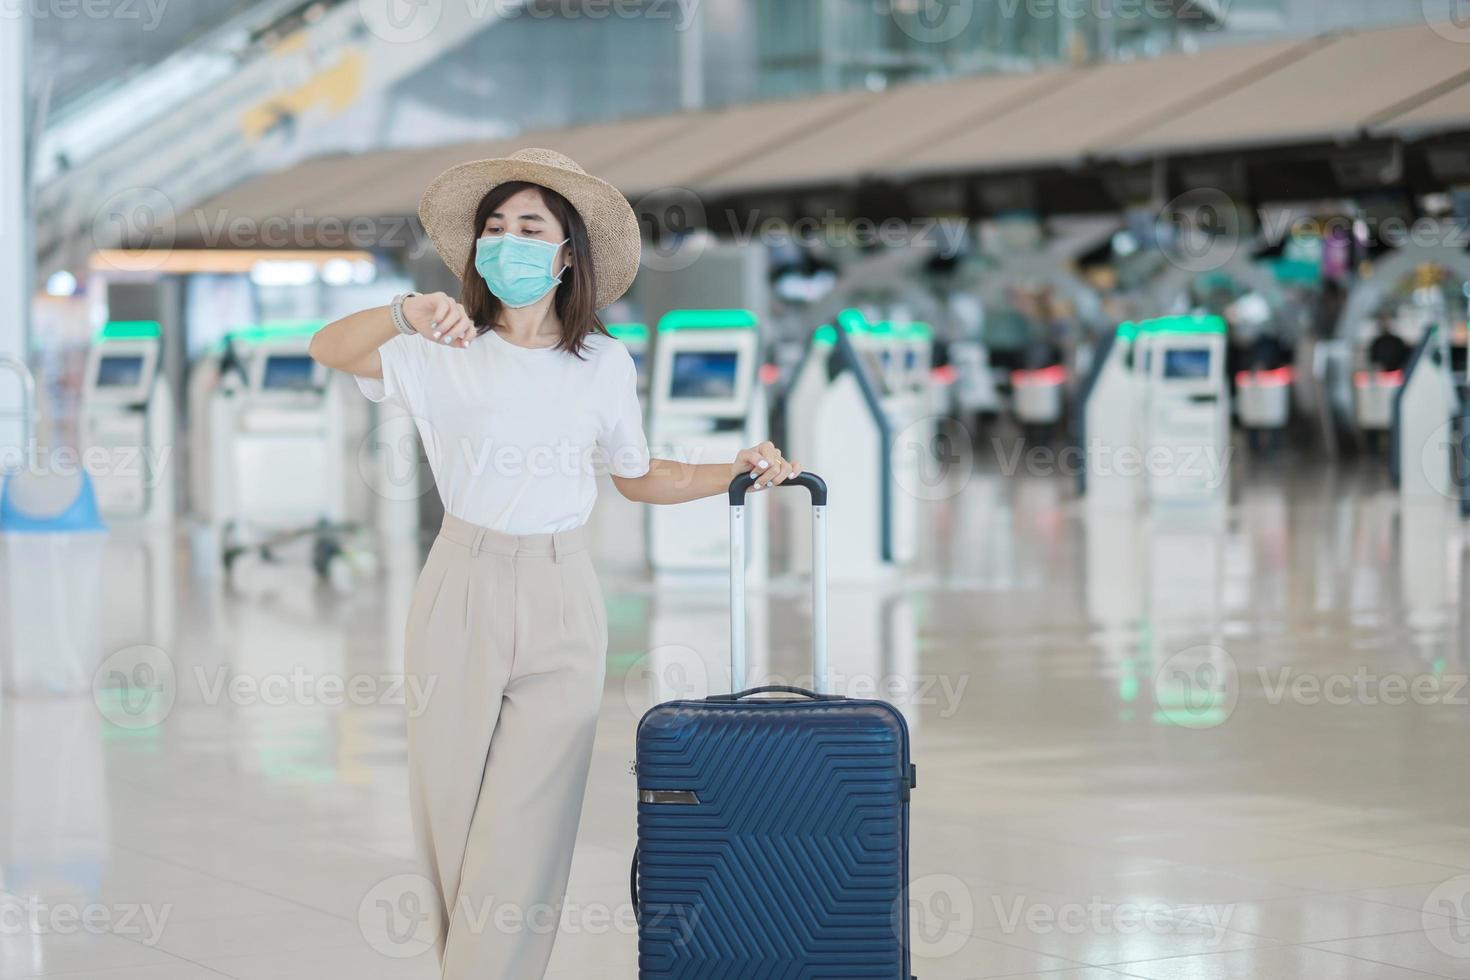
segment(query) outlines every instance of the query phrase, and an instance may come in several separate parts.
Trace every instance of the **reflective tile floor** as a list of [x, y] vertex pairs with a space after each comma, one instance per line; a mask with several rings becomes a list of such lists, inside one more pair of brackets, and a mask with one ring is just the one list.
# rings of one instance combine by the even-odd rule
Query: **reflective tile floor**
[[[833, 587], [833, 670], [848, 689], [875, 688], [899, 702], [911, 723], [920, 779], [912, 806], [913, 971], [922, 978], [1045, 977], [1053, 980], [1470, 977], [1470, 691], [1467, 686], [1463, 527], [1442, 507], [1404, 509], [1370, 471], [1331, 474], [1257, 466], [1224, 513], [1195, 508], [1132, 519], [1089, 512], [1060, 480], [976, 474], [955, 497], [925, 505], [925, 551], [914, 575], [888, 584]], [[4, 699], [0, 720], [0, 978], [55, 976], [117, 980], [433, 978], [429, 957], [395, 932], [395, 877], [411, 873], [402, 692], [393, 675], [416, 556], [388, 556], [383, 573], [352, 596], [338, 597], [292, 567], [255, 579], [239, 594], [193, 572], [186, 540], [113, 535], [105, 567], [103, 629], [112, 669], [159, 693], [153, 698]], [[639, 570], [638, 513], [605, 501], [597, 524], [612, 635], [604, 709], [552, 978], [635, 977], [636, 955], [626, 880], [634, 823], [633, 730], [642, 708], [672, 693], [724, 686], [724, 586], [655, 583]], [[753, 658], [763, 673], [791, 681], [802, 673], [808, 622], [801, 583], [780, 575], [752, 606]]]

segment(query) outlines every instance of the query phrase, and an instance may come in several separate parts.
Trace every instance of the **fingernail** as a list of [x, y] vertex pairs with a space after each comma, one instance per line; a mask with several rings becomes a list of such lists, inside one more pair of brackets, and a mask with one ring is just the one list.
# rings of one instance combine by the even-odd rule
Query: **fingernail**
[[763, 459], [757, 463], [759, 468], [764, 470], [769, 467], [769, 462]]

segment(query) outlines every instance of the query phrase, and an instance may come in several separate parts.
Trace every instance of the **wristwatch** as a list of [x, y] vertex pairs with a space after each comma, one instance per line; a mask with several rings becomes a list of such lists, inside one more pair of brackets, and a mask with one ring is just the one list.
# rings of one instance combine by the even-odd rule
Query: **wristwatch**
[[406, 299], [417, 294], [410, 292], [396, 295], [390, 304], [390, 309], [393, 322], [397, 330], [404, 335], [411, 335], [418, 333], [404, 314], [403, 305]]

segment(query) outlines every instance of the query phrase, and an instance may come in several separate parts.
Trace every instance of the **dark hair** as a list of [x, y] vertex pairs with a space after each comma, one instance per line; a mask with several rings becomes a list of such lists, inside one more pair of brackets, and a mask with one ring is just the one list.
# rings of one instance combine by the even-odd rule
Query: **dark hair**
[[[597, 312], [595, 273], [586, 226], [577, 210], [560, 193], [540, 185], [523, 181], [508, 181], [493, 188], [481, 199], [474, 216], [473, 236], [478, 240], [489, 217], [511, 196], [528, 189], [538, 191], [552, 215], [562, 226], [570, 240], [571, 264], [564, 272], [560, 284], [555, 287], [553, 305], [562, 326], [562, 336], [556, 348], [580, 357], [588, 334], [608, 334]], [[475, 267], [476, 249], [471, 248], [462, 277], [461, 302], [481, 335], [494, 327], [504, 305], [490, 290]]]

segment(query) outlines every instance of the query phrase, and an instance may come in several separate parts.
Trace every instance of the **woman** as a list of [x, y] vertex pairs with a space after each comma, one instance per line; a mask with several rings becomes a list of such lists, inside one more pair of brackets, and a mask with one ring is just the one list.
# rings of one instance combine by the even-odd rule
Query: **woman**
[[391, 306], [364, 311], [327, 325], [313, 338], [311, 353], [323, 365], [354, 374], [367, 398], [404, 404], [417, 424], [447, 515], [416, 586], [407, 626], [405, 673], [436, 682], [427, 708], [408, 722], [411, 793], [417, 849], [439, 899], [437, 945], [445, 979], [518, 980], [543, 976], [550, 955], [569, 872], [603, 687], [607, 620], [584, 528], [597, 494], [593, 450], [604, 452], [614, 485], [627, 499], [668, 505], [721, 493], [739, 473], [756, 472], [761, 490], [800, 472], [769, 443], [742, 451], [734, 461], [695, 465], [650, 458], [642, 427], [631, 354], [607, 335], [596, 313], [625, 293], [637, 272], [641, 239], [633, 212], [620, 193], [557, 152], [527, 148], [508, 157], [462, 164], [435, 179], [420, 202], [420, 217], [440, 255], [463, 281], [459, 301], [441, 293], [398, 297]]

